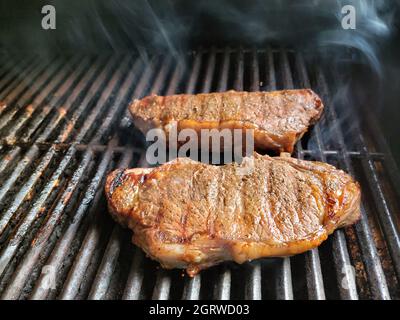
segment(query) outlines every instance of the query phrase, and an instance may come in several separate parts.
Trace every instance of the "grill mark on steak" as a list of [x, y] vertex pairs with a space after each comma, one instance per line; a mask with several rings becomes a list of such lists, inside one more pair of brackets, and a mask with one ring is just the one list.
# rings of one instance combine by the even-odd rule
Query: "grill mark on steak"
[[199, 133], [201, 129], [254, 129], [254, 140], [256, 148], [281, 152], [285, 151], [291, 153], [295, 144], [314, 123], [319, 119], [323, 110], [323, 104], [319, 97], [310, 89], [298, 89], [294, 90], [287, 90], [267, 92], [237, 92], [232, 90], [226, 92], [191, 95], [187, 94], [164, 96], [151, 95], [139, 100], [134, 100], [129, 107], [130, 112], [138, 128], [145, 134], [152, 128], [159, 128], [165, 131], [168, 137], [170, 125], [175, 120], [178, 124], [178, 130], [189, 128], [194, 129]]
[[110, 184], [109, 196], [112, 196], [113, 193], [116, 188], [120, 186], [123, 182], [123, 181], [126, 176], [124, 175], [125, 169], [122, 169], [118, 170], [116, 175], [115, 178], [114, 180], [113, 178], [111, 185]]
[[[209, 235], [210, 233], [211, 238], [215, 238], [215, 226], [216, 216], [212, 214], [213, 210], [209, 210], [208, 217], [207, 215], [208, 228], [207, 228]], [[220, 188], [216, 188], [217, 193], [216, 194], [213, 199], [215, 205], [211, 207], [210, 208], [210, 209], [215, 207], [217, 210], [218, 206], [220, 197]], [[218, 171], [218, 178], [212, 176], [211, 185], [214, 190], [216, 186], [216, 181], [221, 181], [220, 177], [221, 173], [222, 175], [225, 174], [221, 171]], [[213, 189], [213, 194], [215, 194], [214, 191]], [[214, 217], [211, 219], [209, 218]], [[209, 191], [208, 194], [209, 196]]]

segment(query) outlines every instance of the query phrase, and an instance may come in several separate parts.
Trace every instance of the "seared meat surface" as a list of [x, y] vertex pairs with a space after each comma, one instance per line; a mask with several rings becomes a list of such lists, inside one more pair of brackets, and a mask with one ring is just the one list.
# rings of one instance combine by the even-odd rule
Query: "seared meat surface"
[[137, 127], [145, 134], [150, 128], [161, 128], [168, 134], [171, 122], [177, 121], [178, 130], [189, 128], [199, 131], [201, 129], [254, 129], [254, 142], [256, 148], [261, 149], [292, 153], [295, 144], [308, 129], [308, 127], [318, 121], [323, 109], [323, 105], [319, 97], [311, 89], [300, 89], [298, 90], [286, 90], [270, 92], [243, 92], [229, 91], [221, 93], [197, 94], [185, 94], [166, 96], [151, 95], [139, 100], [134, 100], [129, 109]]
[[155, 168], [142, 168], [117, 170], [109, 174], [105, 189], [110, 211], [114, 219], [133, 230], [133, 242], [140, 247], [152, 258], [158, 261], [166, 268], [186, 268], [189, 275], [193, 275], [205, 268], [227, 260], [232, 260], [239, 263], [263, 257], [295, 255], [316, 247], [323, 241], [337, 228], [352, 224], [360, 218], [360, 189], [358, 184], [346, 173], [328, 164], [295, 159], [286, 156], [276, 157], [262, 156], [255, 153], [253, 157], [246, 158], [241, 165], [234, 163], [221, 166], [212, 166], [184, 158], [180, 158]]

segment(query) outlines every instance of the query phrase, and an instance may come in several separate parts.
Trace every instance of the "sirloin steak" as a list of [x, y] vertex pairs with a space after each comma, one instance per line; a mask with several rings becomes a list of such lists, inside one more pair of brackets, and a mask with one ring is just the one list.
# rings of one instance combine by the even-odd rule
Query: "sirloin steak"
[[208, 165], [185, 158], [179, 158], [155, 168], [120, 169], [112, 172], [107, 178], [105, 190], [110, 211], [114, 219], [133, 230], [133, 242], [144, 250], [152, 258], [159, 261], [164, 268], [186, 268], [189, 275], [193, 276], [201, 270], [223, 261], [232, 260], [239, 263], [263, 257], [295, 255], [316, 247], [323, 241], [337, 228], [355, 223], [360, 217], [360, 185], [344, 172], [324, 163], [294, 159], [284, 155], [280, 157], [261, 156], [256, 153], [251, 157], [246, 158], [241, 165], [234, 163], [221, 166]]
[[172, 122], [176, 122], [178, 131], [189, 128], [198, 132], [202, 129], [254, 129], [254, 143], [256, 148], [278, 152], [287, 152], [292, 153], [295, 144], [303, 135], [307, 131], [309, 126], [315, 123], [319, 119], [323, 109], [322, 100], [310, 89], [299, 89], [297, 90], [287, 90], [268, 92], [242, 92], [230, 91], [219, 93], [195, 94], [184, 94], [165, 96], [151, 95], [139, 100], [134, 100], [129, 107], [130, 112], [137, 127], [145, 134], [149, 129], [156, 128], [164, 130], [168, 136]]

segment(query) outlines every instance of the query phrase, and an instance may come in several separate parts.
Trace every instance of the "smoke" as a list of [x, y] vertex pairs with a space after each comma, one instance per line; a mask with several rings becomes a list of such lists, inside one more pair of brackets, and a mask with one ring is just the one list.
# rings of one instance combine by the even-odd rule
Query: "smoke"
[[[283, 46], [290, 46], [307, 50], [310, 56], [335, 57], [335, 61], [340, 62], [349, 59], [358, 59], [379, 73], [381, 69], [379, 56], [379, 49], [383, 42], [388, 39], [393, 28], [393, 14], [397, 8], [395, 2], [380, 0], [349, 0], [343, 1], [311, 0], [251, 0], [247, 1], [235, 0], [198, 0], [194, 1], [180, 0], [90, 0], [82, 2], [50, 1], [35, 1], [17, 8], [11, 3], [2, 5], [0, 36], [0, 44], [4, 47], [18, 47], [25, 50], [28, 44], [30, 51], [47, 50], [52, 52], [85, 51], [93, 52], [114, 51], [136, 51], [145, 58], [149, 52], [167, 52], [174, 56], [200, 46], [263, 46], [274, 43]], [[50, 31], [40, 30], [40, 8], [46, 4], [52, 4], [57, 10], [57, 29]], [[343, 16], [341, 9], [346, 5], [352, 5], [356, 12], [356, 30], [343, 30], [341, 22]], [[350, 57], [341, 52], [350, 47], [359, 55]]]
[[393, 11], [386, 1], [337, 1], [336, 11], [337, 25], [340, 26], [341, 19], [343, 18], [340, 14], [340, 9], [346, 4], [350, 4], [355, 8], [356, 16], [356, 28], [353, 30], [345, 30], [339, 27], [335, 28], [331, 28], [318, 33], [316, 42], [319, 47], [331, 47], [335, 50], [335, 47], [355, 49], [359, 56], [360, 60], [371, 67], [377, 74], [381, 74], [381, 67], [379, 55], [379, 49], [383, 42], [387, 41], [393, 28]]
[[[151, 52], [180, 56], [190, 50], [202, 47], [240, 47], [264, 47], [268, 45], [294, 48], [302, 50], [307, 61], [335, 71], [337, 77], [334, 81], [331, 94], [333, 100], [343, 105], [354, 104], [354, 65], [361, 65], [370, 70], [363, 83], [372, 82], [373, 86], [365, 85], [376, 93], [378, 108], [381, 100], [382, 79], [388, 80], [387, 66], [383, 65], [383, 56], [387, 56], [387, 45], [396, 29], [395, 20], [399, 7], [399, 2], [379, 0], [268, 0], [198, 0], [194, 1], [182, 0], [103, 0], [79, 2], [58, 0], [46, 1], [31, 1], [25, 7], [19, 6], [17, 11], [12, 2], [2, 5], [0, 24], [0, 47], [5, 48], [18, 48], [24, 52], [41, 51], [53, 53], [78, 52], [82, 51], [94, 53], [115, 52], [138, 52], [145, 60]], [[54, 5], [57, 11], [57, 29], [50, 31], [40, 30], [40, 8], [46, 4]], [[356, 19], [355, 29], [344, 29], [342, 25], [343, 14], [342, 9], [346, 4], [355, 7]], [[359, 89], [358, 96], [365, 100], [371, 98]], [[395, 76], [392, 71], [388, 76]]]

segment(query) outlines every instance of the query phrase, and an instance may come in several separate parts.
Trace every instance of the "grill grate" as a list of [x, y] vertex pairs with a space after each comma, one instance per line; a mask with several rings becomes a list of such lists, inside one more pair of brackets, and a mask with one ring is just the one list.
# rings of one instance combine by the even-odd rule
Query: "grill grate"
[[[56, 57], [44, 60], [39, 57], [3, 57], [0, 69], [0, 294], [2, 299], [141, 299], [145, 298], [164, 299], [395, 299], [400, 298], [400, 246], [398, 210], [399, 171], [371, 114], [359, 114], [355, 108], [341, 105], [332, 100], [328, 78], [319, 67], [307, 65], [300, 53], [284, 49], [228, 49], [197, 50], [178, 59], [166, 56], [151, 56], [146, 59], [128, 55]], [[351, 173], [361, 182], [363, 193], [362, 220], [355, 226], [336, 231], [323, 245], [304, 254], [282, 259], [264, 259], [241, 265], [227, 263], [211, 268], [192, 278], [184, 276], [181, 270], [164, 271], [130, 243], [130, 231], [122, 229], [109, 218], [103, 194], [104, 179], [107, 172], [117, 167], [132, 167], [142, 164], [144, 143], [133, 127], [126, 110], [129, 100], [151, 93], [167, 94], [236, 90], [269, 90], [310, 86], [323, 97], [326, 107], [323, 118], [297, 145], [295, 155], [300, 158], [329, 162]]]

